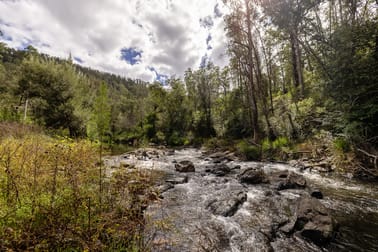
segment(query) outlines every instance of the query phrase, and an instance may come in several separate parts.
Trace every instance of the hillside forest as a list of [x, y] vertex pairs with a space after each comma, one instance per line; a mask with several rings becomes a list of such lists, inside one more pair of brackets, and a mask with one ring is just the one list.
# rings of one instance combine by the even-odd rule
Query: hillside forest
[[[321, 158], [325, 157], [341, 173], [349, 173], [358, 178], [377, 179], [378, 113], [378, 1], [365, 0], [337, 1], [223, 0], [230, 12], [224, 17], [228, 44], [229, 65], [223, 68], [208, 62], [197, 69], [187, 69], [182, 77], [172, 76], [164, 82], [149, 83], [88, 68], [73, 63], [71, 57], [64, 59], [42, 54], [31, 45], [21, 49], [11, 48], [0, 42], [0, 173], [1, 184], [0, 237], [6, 237], [0, 244], [0, 250], [11, 248], [18, 250], [78, 247], [92, 251], [125, 246], [136, 248], [141, 244], [139, 224], [141, 202], [132, 197], [125, 203], [120, 192], [124, 179], [133, 180], [129, 176], [137, 176], [140, 182], [137, 187], [128, 188], [129, 193], [141, 190], [153, 198], [154, 194], [151, 190], [152, 179], [146, 175], [118, 174], [112, 181], [104, 179], [104, 167], [98, 157], [98, 150], [103, 155], [150, 145], [176, 147], [191, 146], [234, 150], [245, 160], [275, 160], [282, 161], [299, 158], [308, 153]], [[41, 226], [49, 225], [52, 231], [41, 236]], [[136, 210], [120, 210], [124, 204], [138, 206]], [[81, 237], [76, 243], [68, 243], [66, 237]], [[121, 227], [114, 227], [115, 219], [126, 223]], [[118, 230], [109, 230], [106, 237], [99, 231], [106, 228]], [[65, 238], [57, 238], [64, 228]], [[60, 167], [70, 167], [61, 174]], [[41, 220], [40, 215], [49, 216]]]

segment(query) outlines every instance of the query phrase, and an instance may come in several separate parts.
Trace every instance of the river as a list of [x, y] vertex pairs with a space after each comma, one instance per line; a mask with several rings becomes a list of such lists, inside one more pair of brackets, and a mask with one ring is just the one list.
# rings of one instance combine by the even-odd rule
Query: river
[[[149, 206], [145, 213], [151, 223], [164, 223], [167, 227], [164, 231], [146, 230], [146, 237], [151, 238], [150, 244], [153, 251], [230, 251], [234, 252], [263, 251], [378, 251], [378, 185], [371, 183], [365, 183], [335, 174], [320, 174], [315, 172], [303, 171], [286, 164], [276, 163], [229, 161], [223, 161], [231, 170], [223, 176], [209, 172], [208, 168], [214, 165], [214, 159], [205, 154], [200, 149], [184, 149], [172, 152], [168, 155], [166, 151], [154, 151], [155, 153], [142, 158], [131, 155], [121, 155], [107, 160], [109, 166], [115, 167], [120, 162], [126, 162], [134, 165], [140, 169], [149, 169], [161, 171], [164, 175], [159, 187], [164, 188], [161, 201]], [[310, 188], [320, 192], [324, 195], [319, 201], [329, 210], [336, 223], [332, 240], [322, 246], [318, 246], [313, 243], [294, 234], [286, 235], [279, 230], [280, 225], [290, 222], [299, 200], [305, 194], [309, 193]], [[270, 185], [266, 183], [249, 184], [241, 183], [239, 178], [241, 173], [250, 167], [256, 167], [267, 174], [279, 171], [287, 171], [302, 175], [306, 180], [307, 184], [305, 189], [297, 188], [277, 191]], [[181, 173], [175, 171], [175, 163], [188, 159], [194, 164], [195, 172]], [[245, 196], [231, 213], [224, 213], [222, 207], [227, 207], [231, 204], [229, 199], [239, 199]]]

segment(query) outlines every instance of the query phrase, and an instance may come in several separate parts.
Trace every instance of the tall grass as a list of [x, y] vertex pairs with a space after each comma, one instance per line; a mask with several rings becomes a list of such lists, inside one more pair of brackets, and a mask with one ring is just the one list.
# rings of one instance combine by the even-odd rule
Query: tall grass
[[81, 251], [85, 250], [94, 251], [147, 250], [143, 237], [143, 230], [146, 224], [143, 215], [143, 211], [150, 202], [157, 198], [152, 186], [154, 182], [150, 172], [120, 170], [112, 175], [104, 176], [102, 196], [100, 194], [99, 183], [98, 150], [91, 142], [83, 140], [77, 141], [66, 139], [57, 139], [38, 134], [24, 134], [20, 137], [3, 137], [0, 141], [0, 251]]

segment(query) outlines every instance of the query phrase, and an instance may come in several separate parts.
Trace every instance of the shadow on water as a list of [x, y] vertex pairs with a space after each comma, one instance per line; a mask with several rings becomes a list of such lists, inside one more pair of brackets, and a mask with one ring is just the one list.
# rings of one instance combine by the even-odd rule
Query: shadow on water
[[312, 184], [321, 189], [325, 197], [323, 201], [332, 211], [332, 214], [336, 220], [339, 227], [334, 240], [325, 248], [329, 251], [349, 251], [353, 252], [366, 251], [378, 251], [378, 186], [376, 183], [359, 181], [351, 179], [339, 177], [335, 175], [320, 178], [311, 181]]

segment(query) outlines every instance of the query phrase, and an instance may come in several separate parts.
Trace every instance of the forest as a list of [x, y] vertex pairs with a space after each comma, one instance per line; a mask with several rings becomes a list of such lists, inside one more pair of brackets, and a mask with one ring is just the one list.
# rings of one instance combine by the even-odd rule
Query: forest
[[[242, 160], [285, 161], [301, 158], [305, 153], [313, 153], [319, 159], [325, 159], [337, 171], [360, 179], [377, 180], [378, 176], [378, 1], [364, 0], [340, 1], [294, 0], [222, 0], [229, 11], [224, 17], [228, 44], [229, 65], [222, 68], [209, 61], [197, 69], [187, 69], [181, 78], [172, 75], [164, 84], [157, 81], [152, 83], [131, 79], [74, 64], [71, 57], [67, 59], [57, 58], [41, 53], [31, 45], [23, 49], [11, 48], [0, 42], [0, 238], [0, 250], [14, 251], [29, 250], [39, 251], [74, 248], [88, 251], [107, 250], [143, 251], [141, 213], [143, 206], [157, 197], [153, 187], [157, 174], [116, 173], [111, 179], [106, 178], [106, 168], [102, 160], [103, 156], [147, 146], [165, 146], [171, 148], [192, 147], [234, 151]], [[142, 200], [134, 196], [141, 191], [147, 196]], [[48, 224], [51, 232], [43, 233], [42, 228]], [[135, 179], [136, 184], [126, 183]]]

